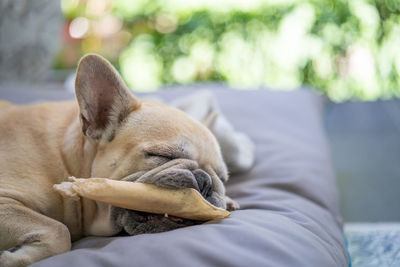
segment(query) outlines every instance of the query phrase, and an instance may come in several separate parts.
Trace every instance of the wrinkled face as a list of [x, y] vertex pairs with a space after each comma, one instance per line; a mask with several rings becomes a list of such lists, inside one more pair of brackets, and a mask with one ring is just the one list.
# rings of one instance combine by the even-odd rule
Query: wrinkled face
[[121, 179], [126, 176], [138, 172], [151, 170], [173, 160], [185, 159], [195, 161], [200, 169], [204, 170], [215, 180], [227, 180], [227, 171], [221, 155], [219, 147], [214, 137], [208, 129], [200, 123], [195, 121], [182, 112], [176, 109], [153, 101], [145, 100], [141, 100], [140, 107], [130, 113], [115, 133], [112, 141], [100, 144], [92, 169], [92, 177], [107, 177], [113, 179]]
[[[155, 184], [159, 186], [171, 188], [183, 188], [188, 187], [196, 189], [211, 203], [222, 208], [226, 207], [224, 197], [225, 193], [222, 181], [227, 179], [226, 168], [221, 156], [219, 148], [213, 135], [201, 124], [191, 119], [181, 111], [150, 101], [143, 101], [140, 108], [129, 115], [126, 120], [116, 132], [114, 139], [110, 142], [99, 146], [98, 152], [93, 164], [92, 171], [92, 177], [106, 177], [114, 179], [122, 179]], [[171, 216], [167, 217], [157, 215], [114, 208], [114, 219], [116, 224], [120, 224], [130, 235], [153, 232], [160, 232], [194, 224], [195, 222]]]
[[[215, 138], [206, 127], [190, 118], [181, 111], [153, 101], [141, 100], [131, 94], [119, 75], [109, 62], [99, 56], [91, 54], [81, 59], [78, 68], [75, 86], [83, 134], [97, 144], [97, 151], [92, 166], [91, 177], [102, 177], [119, 180], [135, 181], [154, 184], [158, 186], [170, 188], [193, 188], [197, 190], [211, 203], [222, 208], [226, 208], [225, 190], [222, 181], [227, 180], [227, 171], [218, 145]], [[116, 224], [123, 226], [126, 231], [131, 234], [162, 231], [193, 223], [173, 216], [167, 218], [159, 215], [153, 215], [126, 210], [113, 207], [113, 216]]]

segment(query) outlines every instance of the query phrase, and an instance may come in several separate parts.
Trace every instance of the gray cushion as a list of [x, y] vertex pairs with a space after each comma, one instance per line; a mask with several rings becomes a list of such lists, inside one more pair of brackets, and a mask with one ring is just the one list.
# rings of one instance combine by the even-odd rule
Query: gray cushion
[[[289, 92], [261, 91], [239, 91], [217, 90], [218, 100], [224, 113], [237, 129], [249, 134], [256, 145], [256, 164], [250, 172], [231, 177], [227, 187], [228, 194], [240, 203], [242, 209], [234, 212], [230, 218], [222, 220], [214, 220], [202, 225], [193, 226], [159, 234], [148, 234], [130, 237], [96, 238], [87, 238], [75, 243], [73, 251], [47, 259], [32, 265], [36, 267], [43, 266], [181, 266], [243, 266], [348, 266], [348, 260], [344, 244], [341, 219], [338, 210], [338, 196], [327, 144], [321, 125], [322, 99], [310, 92], [304, 90]], [[171, 98], [191, 92], [184, 91], [174, 91], [162, 97]]]

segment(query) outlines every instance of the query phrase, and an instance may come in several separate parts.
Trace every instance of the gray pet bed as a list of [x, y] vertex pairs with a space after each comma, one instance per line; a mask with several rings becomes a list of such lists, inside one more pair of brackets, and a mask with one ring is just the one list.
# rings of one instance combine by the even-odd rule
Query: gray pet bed
[[[338, 196], [327, 144], [321, 125], [322, 99], [308, 91], [281, 92], [261, 91], [240, 91], [217, 90], [216, 95], [224, 113], [237, 129], [248, 134], [256, 144], [256, 164], [250, 172], [231, 177], [227, 187], [229, 195], [239, 202], [242, 209], [234, 212], [229, 219], [211, 221], [202, 225], [193, 226], [159, 234], [149, 234], [130, 237], [96, 238], [87, 238], [75, 243], [72, 251], [42, 261], [32, 265], [36, 267], [81, 266], [205, 266], [325, 266], [348, 266], [348, 259], [344, 243], [341, 218], [338, 211]], [[174, 92], [160, 95], [169, 99], [191, 92], [185, 91]]]

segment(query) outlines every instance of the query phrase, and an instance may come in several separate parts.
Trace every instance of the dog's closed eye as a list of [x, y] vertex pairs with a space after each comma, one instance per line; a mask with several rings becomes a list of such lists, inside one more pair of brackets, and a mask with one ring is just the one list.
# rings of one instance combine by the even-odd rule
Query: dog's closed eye
[[155, 159], [155, 158], [167, 160], [169, 161], [180, 158], [190, 158], [187, 154], [185, 150], [180, 146], [171, 146], [155, 144], [152, 144], [152, 145], [148, 147], [143, 150], [145, 157], [149, 159]]
[[166, 160], [170, 161], [175, 159], [178, 158], [171, 155], [162, 154], [150, 152], [145, 152], [146, 159], [147, 158], [157, 158]]

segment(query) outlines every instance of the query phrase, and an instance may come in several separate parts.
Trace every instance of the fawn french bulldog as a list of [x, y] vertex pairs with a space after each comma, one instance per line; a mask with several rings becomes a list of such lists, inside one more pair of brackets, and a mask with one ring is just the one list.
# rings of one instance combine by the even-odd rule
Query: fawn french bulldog
[[56, 254], [68, 251], [72, 242], [83, 236], [112, 236], [124, 230], [131, 235], [148, 232], [159, 232], [191, 224], [194, 222], [177, 218], [137, 212], [114, 207], [107, 204], [82, 198], [72, 199], [64, 198], [53, 190], [53, 185], [66, 181], [69, 176], [84, 178], [93, 177], [103, 177], [118, 180], [138, 181], [170, 188], [195, 188], [211, 203], [221, 208], [235, 209], [238, 205], [226, 196], [223, 182], [227, 180], [227, 171], [216, 139], [202, 123], [195, 121], [179, 110], [153, 101], [139, 99], [130, 93], [122, 79], [109, 62], [97, 55], [89, 54], [82, 58], [78, 67], [75, 88], [77, 101], [45, 103], [23, 106], [15, 106], [7, 102], [0, 102], [0, 267], [24, 266]]

